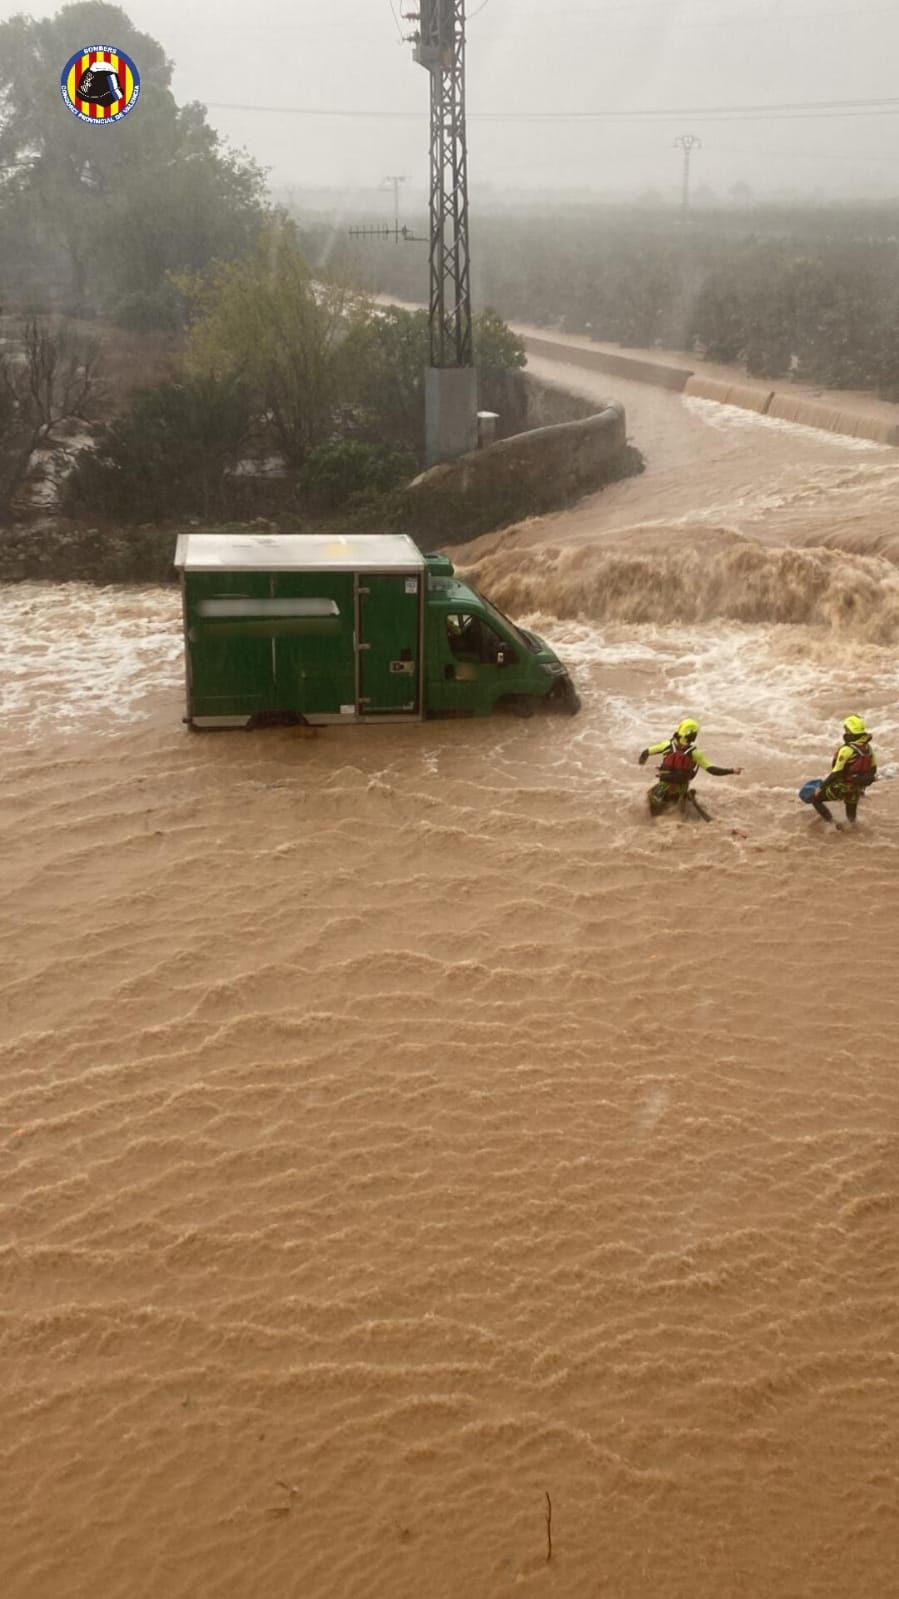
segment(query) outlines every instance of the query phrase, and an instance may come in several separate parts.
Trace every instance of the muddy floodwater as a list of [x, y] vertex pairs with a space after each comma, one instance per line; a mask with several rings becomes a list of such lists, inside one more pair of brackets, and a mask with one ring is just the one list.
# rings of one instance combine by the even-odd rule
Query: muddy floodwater
[[[585, 703], [580, 717], [213, 735], [184, 731], [178, 592], [25, 586], [0, 589], [2, 908], [0, 915], [0, 1589], [5, 1599], [692, 1599], [877, 1599], [899, 1592], [899, 1118], [897, 1114], [899, 775], [899, 452], [535, 361], [543, 375], [623, 399], [649, 470], [566, 513], [485, 538], [457, 556], [505, 609], [539, 627], [571, 666]], [[742, 776], [698, 781], [713, 823], [647, 820], [638, 752], [695, 715], [706, 755]], [[847, 713], [872, 726], [881, 773], [853, 834], [824, 829], [795, 794], [826, 766]]]

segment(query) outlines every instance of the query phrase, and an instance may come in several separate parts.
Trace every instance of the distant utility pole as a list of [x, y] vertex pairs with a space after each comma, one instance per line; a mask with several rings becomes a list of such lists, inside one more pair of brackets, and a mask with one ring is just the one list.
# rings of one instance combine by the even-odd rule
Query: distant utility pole
[[691, 159], [694, 149], [703, 147], [700, 137], [690, 134], [684, 134], [676, 138], [674, 142], [675, 148], [680, 148], [683, 152], [682, 212], [685, 216], [689, 212]]
[[382, 187], [387, 188], [392, 187], [394, 194], [394, 224], [395, 232], [399, 234], [399, 214], [400, 210], [399, 197], [400, 185], [408, 181], [407, 177], [402, 175], [389, 175], [383, 179]]
[[419, 25], [413, 37], [415, 60], [430, 73], [431, 141], [430, 246], [430, 365], [426, 373], [426, 428], [428, 461], [435, 462], [466, 452], [477, 445], [477, 383], [474, 365], [470, 281], [469, 216], [465, 98], [465, 0], [420, 0], [420, 11], [405, 15]]

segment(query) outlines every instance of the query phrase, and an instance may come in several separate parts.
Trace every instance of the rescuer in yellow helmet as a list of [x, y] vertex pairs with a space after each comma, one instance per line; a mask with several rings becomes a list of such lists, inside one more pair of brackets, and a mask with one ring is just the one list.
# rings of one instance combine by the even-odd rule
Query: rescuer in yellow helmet
[[831, 771], [810, 799], [819, 817], [828, 823], [834, 820], [827, 801], [844, 802], [848, 823], [856, 824], [858, 804], [864, 792], [877, 778], [877, 763], [869, 733], [862, 718], [853, 715], [846, 717], [843, 729], [843, 740], [833, 758]]
[[662, 755], [662, 760], [658, 770], [658, 781], [647, 793], [651, 816], [661, 815], [669, 805], [679, 804], [684, 815], [688, 801], [706, 821], [711, 819], [698, 802], [690, 785], [700, 768], [715, 776], [740, 775], [742, 768], [723, 768], [711, 765], [705, 755], [694, 746], [700, 730], [698, 722], [688, 717], [680, 723], [671, 738], [648, 747], [641, 752], [638, 762], [643, 766], [652, 755]]

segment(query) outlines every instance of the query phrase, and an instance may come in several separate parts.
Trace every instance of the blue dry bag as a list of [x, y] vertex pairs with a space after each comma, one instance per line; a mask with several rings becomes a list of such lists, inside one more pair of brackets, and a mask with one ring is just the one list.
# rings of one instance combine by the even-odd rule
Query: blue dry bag
[[799, 799], [805, 803], [811, 803], [820, 789], [824, 786], [825, 779], [814, 779], [806, 782], [799, 791]]

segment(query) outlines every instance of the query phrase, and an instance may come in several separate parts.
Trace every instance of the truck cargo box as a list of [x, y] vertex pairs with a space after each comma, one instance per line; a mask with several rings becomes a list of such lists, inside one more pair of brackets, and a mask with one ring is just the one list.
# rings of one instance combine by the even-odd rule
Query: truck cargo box
[[426, 559], [406, 535], [369, 535], [350, 537], [190, 533], [178, 538], [174, 565], [181, 570], [187, 687], [187, 721], [194, 726], [242, 726], [259, 714], [294, 713], [312, 723], [421, 719]]

